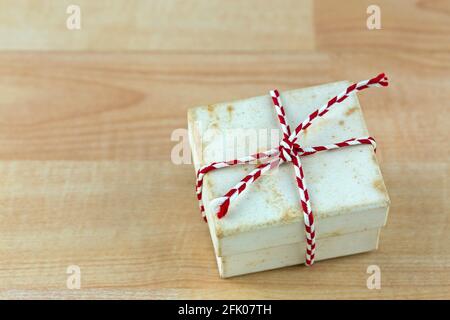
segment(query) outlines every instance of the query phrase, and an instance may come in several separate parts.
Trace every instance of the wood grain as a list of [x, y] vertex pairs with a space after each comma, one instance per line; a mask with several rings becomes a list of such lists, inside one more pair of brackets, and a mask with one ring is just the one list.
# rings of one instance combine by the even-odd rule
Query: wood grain
[[447, 0], [419, 1], [406, 0], [394, 1], [385, 0], [376, 2], [381, 9], [382, 29], [370, 31], [366, 26], [367, 15], [366, 10], [373, 1], [347, 0], [344, 5], [334, 0], [283, 0], [275, 2], [266, 0], [228, 1], [212, 0], [206, 1], [154, 0], [150, 1], [136, 0], [89, 1], [81, 0], [76, 2], [81, 8], [81, 30], [71, 31], [66, 28], [67, 8], [74, 1], [28, 0], [3, 0], [0, 5], [0, 49], [15, 50], [93, 50], [100, 51], [143, 50], [205, 52], [303, 51], [320, 50], [347, 51], [413, 50], [424, 52], [448, 52], [450, 48], [450, 4]]
[[[377, 52], [381, 55], [385, 52], [412, 52], [435, 53], [439, 52], [448, 54], [450, 50], [450, 2], [445, 0], [419, 1], [404, 0], [390, 1], [351, 0], [345, 1], [345, 5], [333, 0], [320, 0], [315, 3], [315, 10], [316, 44], [318, 50], [346, 52]], [[369, 5], [376, 5], [380, 8], [381, 18], [381, 30], [368, 30], [366, 23], [368, 15], [366, 11]]]
[[[0, 163], [1, 240], [0, 285], [2, 297], [101, 298], [284, 298], [333, 298], [337, 297], [360, 298], [447, 298], [450, 288], [448, 276], [450, 261], [448, 215], [444, 214], [448, 180], [448, 165], [435, 163], [383, 164], [387, 184], [393, 203], [388, 225], [382, 232], [381, 245], [378, 251], [319, 263], [313, 268], [299, 266], [223, 280], [218, 278], [213, 251], [207, 229], [198, 215], [193, 189], [193, 172], [190, 166], [175, 166], [169, 162], [147, 161], [120, 162], [114, 161], [92, 162], [74, 161], [16, 161]], [[366, 268], [373, 263], [381, 267], [382, 273], [382, 289], [373, 291], [366, 289]], [[74, 264], [81, 267], [82, 289], [69, 291], [66, 287], [66, 267]], [[424, 189], [410, 188], [412, 175], [421, 183]], [[177, 199], [167, 206], [163, 199]], [[422, 224], [424, 217], [420, 213], [426, 213], [427, 225]], [[434, 195], [427, 190], [437, 191]]]
[[444, 160], [449, 155], [444, 145], [447, 138], [449, 119], [439, 114], [443, 102], [449, 99], [449, 60], [439, 54], [411, 54], [405, 53], [376, 57], [377, 65], [373, 64], [374, 56], [370, 54], [211, 54], [122, 54], [0, 53], [0, 159], [45, 160], [136, 160], [153, 159], [170, 161], [170, 151], [175, 144], [169, 140], [174, 129], [186, 127], [186, 112], [189, 107], [265, 94], [274, 87], [284, 90], [346, 79], [357, 80], [367, 78], [381, 71], [386, 71], [391, 80], [390, 90], [375, 90], [359, 95], [370, 130], [380, 141], [380, 155], [399, 161], [416, 160], [423, 161], [429, 159], [430, 149], [438, 159]]
[[[226, 1], [214, 0], [203, 1], [187, 0], [113, 0], [109, 1], [69, 0], [2, 0], [0, 7], [0, 49], [17, 50], [109, 50], [118, 51], [122, 50], [193, 51], [243, 51], [310, 50], [314, 48], [313, 32], [312, 0], [279, 0], [275, 2], [267, 0]], [[66, 19], [70, 16], [65, 11], [70, 4], [78, 4], [81, 10], [81, 30], [69, 30], [66, 26]]]
[[[365, 25], [367, 3], [350, 1], [345, 4], [324, 0], [315, 2], [286, 0], [277, 5], [274, 25], [269, 27], [266, 7], [253, 2], [131, 1], [129, 7], [120, 6], [120, 0], [106, 10], [97, 3], [78, 1], [94, 10], [97, 20], [85, 13], [83, 32], [68, 39], [64, 29], [65, 2], [3, 1], [0, 5], [0, 49], [66, 50], [62, 52], [24, 51], [0, 51], [0, 298], [98, 298], [156, 299], [307, 298], [450, 298], [449, 150], [448, 145], [450, 118], [445, 108], [450, 100], [449, 4], [444, 1], [378, 1], [382, 11], [382, 30], [368, 31]], [[173, 130], [186, 127], [186, 112], [189, 107], [259, 95], [275, 87], [284, 90], [345, 79], [360, 81], [381, 71], [388, 73], [391, 83], [388, 89], [373, 89], [359, 95], [369, 130], [379, 144], [377, 154], [392, 203], [387, 226], [383, 228], [379, 251], [319, 263], [312, 268], [297, 266], [224, 280], [219, 279], [208, 230], [200, 218], [194, 193], [194, 173], [191, 164], [176, 165], [171, 162], [171, 151], [177, 142], [170, 139]], [[377, 264], [382, 272], [382, 290], [367, 290], [367, 266]], [[75, 264], [81, 267], [82, 290], [68, 290], [66, 268]], [[53, 10], [63, 9], [61, 18], [54, 17]]]

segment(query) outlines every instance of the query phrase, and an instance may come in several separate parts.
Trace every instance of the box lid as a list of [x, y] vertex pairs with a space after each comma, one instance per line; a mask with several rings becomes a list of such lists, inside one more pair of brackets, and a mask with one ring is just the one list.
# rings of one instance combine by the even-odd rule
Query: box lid
[[[223, 195], [251, 170], [256, 165], [242, 165], [216, 170], [207, 174], [204, 179], [203, 195], [206, 213], [217, 254], [220, 255], [220, 240], [226, 238], [245, 233], [261, 232], [269, 237], [273, 236], [266, 230], [304, 221], [299, 201], [292, 163], [285, 163], [278, 169], [262, 177], [253, 184], [232, 203], [226, 216], [220, 220], [212, 210], [211, 200]], [[211, 162], [228, 160], [277, 146], [281, 133], [271, 98], [268, 94], [263, 96], [227, 103], [221, 103], [193, 108], [188, 111], [188, 121], [190, 141], [196, 170], [200, 167]], [[312, 210], [317, 220], [360, 212], [388, 206], [390, 201], [371, 145], [359, 145], [319, 153], [301, 158], [311, 201]], [[341, 141], [349, 138], [369, 136], [356, 94], [352, 94], [348, 99], [335, 107], [322, 118], [318, 118], [307, 130], [300, 134], [298, 141], [301, 146], [323, 145]], [[281, 96], [289, 123], [293, 128], [306, 118], [309, 114], [346, 88], [350, 84], [344, 81], [301, 89], [281, 92]], [[372, 228], [370, 218], [365, 225], [361, 220], [360, 230]], [[267, 247], [272, 241], [264, 241], [261, 247]], [[245, 150], [244, 154], [232, 154], [236, 149], [240, 151]], [[283, 237], [283, 233], [277, 232], [273, 237]], [[277, 140], [266, 138], [271, 133]], [[245, 248], [237, 248], [237, 252], [245, 251]], [[240, 139], [233, 139], [236, 132]], [[275, 238], [273, 243], [278, 243]]]

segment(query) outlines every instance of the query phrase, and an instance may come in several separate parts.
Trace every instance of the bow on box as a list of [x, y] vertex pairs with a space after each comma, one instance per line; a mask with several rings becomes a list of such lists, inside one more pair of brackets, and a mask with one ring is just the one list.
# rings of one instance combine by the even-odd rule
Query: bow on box
[[360, 91], [370, 87], [384, 87], [388, 85], [388, 80], [384, 73], [371, 79], [352, 84], [344, 91], [331, 99], [324, 105], [312, 113], [291, 132], [278, 91], [274, 90], [270, 92], [283, 135], [278, 147], [262, 152], [237, 159], [219, 162], [213, 162], [200, 168], [197, 173], [196, 193], [202, 215], [206, 222], [205, 210], [202, 199], [202, 189], [204, 176], [211, 171], [240, 164], [246, 164], [258, 160], [269, 159], [264, 163], [259, 165], [223, 196], [211, 201], [213, 208], [217, 208], [217, 215], [219, 219], [227, 214], [229, 206], [246, 188], [263, 175], [274, 168], [285, 162], [292, 162], [294, 168], [301, 206], [303, 211], [306, 237], [306, 265], [313, 265], [315, 255], [315, 238], [314, 217], [311, 208], [310, 201], [300, 157], [310, 155], [318, 152], [356, 145], [369, 144], [376, 148], [375, 140], [371, 137], [352, 138], [344, 141], [328, 145], [309, 147], [301, 147], [297, 142], [299, 134], [310, 126], [314, 120], [325, 115], [332, 107], [344, 101], [351, 94], [356, 91]]

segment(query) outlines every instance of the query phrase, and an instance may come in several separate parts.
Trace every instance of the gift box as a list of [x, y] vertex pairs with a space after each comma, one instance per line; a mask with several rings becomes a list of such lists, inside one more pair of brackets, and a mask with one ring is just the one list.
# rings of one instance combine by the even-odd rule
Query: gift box
[[[237, 101], [197, 107], [188, 110], [188, 132], [197, 179], [202, 176], [200, 192], [197, 184], [197, 192], [201, 207], [208, 224], [220, 275], [225, 278], [260, 271], [278, 268], [369, 251], [377, 249], [380, 231], [386, 222], [390, 202], [375, 154], [374, 142], [368, 133], [356, 92], [371, 86], [387, 85], [384, 75], [353, 85], [344, 81], [300, 89], [274, 93]], [[262, 172], [244, 191], [240, 180], [271, 161], [280, 156], [283, 161], [266, 172]], [[227, 205], [226, 214], [220, 214], [226, 194], [237, 184], [237, 191]], [[304, 124], [293, 144], [283, 137], [295, 135], [293, 128]], [[217, 166], [201, 175], [199, 171], [211, 164]], [[266, 150], [275, 150], [268, 158], [262, 156]], [[247, 155], [260, 155], [244, 163]], [[285, 149], [279, 149], [284, 140]], [[295, 163], [295, 159], [300, 159], [301, 164]], [[282, 125], [283, 120], [290, 128]]]

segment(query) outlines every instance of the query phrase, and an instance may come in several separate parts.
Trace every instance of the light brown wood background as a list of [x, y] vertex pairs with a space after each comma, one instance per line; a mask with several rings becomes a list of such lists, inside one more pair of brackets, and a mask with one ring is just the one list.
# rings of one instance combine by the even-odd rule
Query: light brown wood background
[[[372, 1], [255, 1], [77, 1], [82, 11], [82, 30], [69, 32], [65, 27], [67, 1], [2, 1], [0, 6], [0, 110], [0, 298], [199, 298], [204, 299], [251, 298], [450, 298], [449, 158], [450, 44], [450, 6], [448, 1], [376, 1], [381, 8], [382, 29], [370, 31], [366, 28], [366, 8]], [[321, 262], [310, 268], [299, 266], [223, 280], [219, 279], [207, 228], [200, 219], [194, 194], [194, 173], [191, 165], [174, 165], [169, 157], [176, 142], [170, 140], [173, 130], [186, 127], [187, 107], [263, 94], [274, 87], [284, 90], [345, 79], [358, 80], [386, 71], [392, 83], [388, 89], [367, 91], [359, 95], [369, 128], [379, 143], [378, 156], [392, 202], [389, 220], [381, 236], [380, 249], [375, 252]], [[367, 290], [367, 266], [377, 264], [382, 272], [382, 290]], [[68, 290], [66, 269], [70, 264], [81, 267], [81, 290]]]

